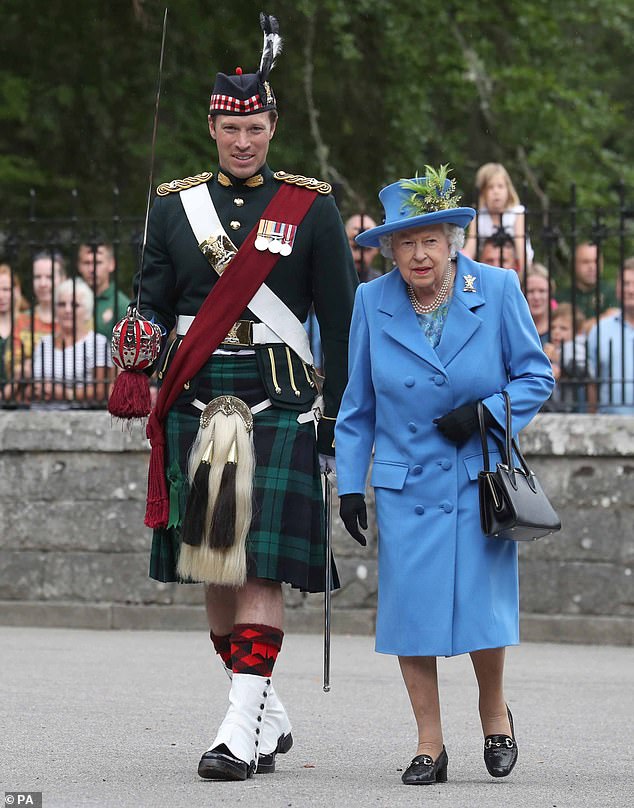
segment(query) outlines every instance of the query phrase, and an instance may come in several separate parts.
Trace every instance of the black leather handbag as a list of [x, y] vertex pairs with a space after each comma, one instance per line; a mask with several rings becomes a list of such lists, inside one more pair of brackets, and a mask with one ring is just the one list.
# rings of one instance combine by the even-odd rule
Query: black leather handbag
[[484, 534], [491, 537], [519, 541], [528, 541], [537, 539], [561, 529], [561, 521], [548, 499], [534, 473], [528, 466], [512, 433], [510, 396], [503, 390], [505, 405], [505, 425], [504, 444], [501, 448], [503, 463], [497, 463], [494, 472], [490, 469], [488, 449], [482, 402], [478, 402], [477, 408], [484, 463], [484, 469], [478, 473], [479, 498], [481, 525]]

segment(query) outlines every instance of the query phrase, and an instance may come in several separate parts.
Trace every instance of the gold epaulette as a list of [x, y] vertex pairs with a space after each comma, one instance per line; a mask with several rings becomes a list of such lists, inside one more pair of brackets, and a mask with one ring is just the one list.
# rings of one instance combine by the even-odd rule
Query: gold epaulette
[[308, 188], [321, 194], [326, 195], [332, 193], [332, 187], [329, 183], [301, 175], [293, 174], [283, 171], [278, 171], [274, 173], [274, 179], [282, 181], [290, 184]]
[[169, 182], [160, 184], [157, 188], [156, 192], [158, 196], [166, 196], [172, 193], [179, 192], [209, 181], [214, 175], [210, 172], [201, 172], [203, 173], [181, 179], [176, 179]]

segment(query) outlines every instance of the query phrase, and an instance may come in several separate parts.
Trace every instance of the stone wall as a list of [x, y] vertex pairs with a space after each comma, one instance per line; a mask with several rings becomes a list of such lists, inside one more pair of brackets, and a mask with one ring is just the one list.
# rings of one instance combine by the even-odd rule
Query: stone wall
[[[111, 424], [108, 413], [75, 411], [4, 411], [0, 413], [0, 623], [16, 625], [72, 626], [98, 628], [204, 628], [201, 587], [158, 584], [147, 577], [149, 531], [142, 526], [148, 451], [140, 426], [129, 432]], [[561, 515], [565, 529], [557, 535], [520, 547], [522, 632], [523, 639], [633, 644], [634, 596], [631, 571], [634, 560], [634, 418], [613, 416], [540, 415], [523, 434], [524, 450]], [[335, 514], [333, 540], [343, 587], [333, 595], [332, 631], [365, 634], [373, 631], [377, 583], [375, 523], [371, 488], [368, 493], [370, 516], [369, 547], [363, 550], [347, 535]], [[323, 624], [323, 598], [287, 591], [288, 630], [320, 631]]]

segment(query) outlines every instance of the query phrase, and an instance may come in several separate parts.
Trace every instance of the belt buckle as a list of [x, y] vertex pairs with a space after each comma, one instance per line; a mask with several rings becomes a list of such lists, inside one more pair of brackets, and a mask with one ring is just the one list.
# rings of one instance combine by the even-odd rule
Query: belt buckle
[[248, 320], [238, 320], [231, 328], [222, 343], [239, 347], [251, 347], [253, 344], [253, 322]]

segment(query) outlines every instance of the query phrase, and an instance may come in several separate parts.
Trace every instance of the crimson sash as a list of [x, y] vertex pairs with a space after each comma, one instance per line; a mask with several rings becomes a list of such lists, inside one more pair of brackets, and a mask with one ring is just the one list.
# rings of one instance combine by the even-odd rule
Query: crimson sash
[[[247, 236], [241, 247], [210, 291], [178, 349], [165, 376], [147, 425], [147, 435], [151, 444], [145, 523], [150, 528], [162, 528], [168, 524], [169, 502], [164, 464], [164, 449], [165, 445], [164, 422], [170, 408], [181, 392], [184, 384], [196, 375], [220, 344], [278, 261], [281, 256], [268, 251], [258, 252], [254, 246], [258, 228], [257, 223]], [[294, 185], [283, 183], [260, 217], [299, 226], [318, 193]]]

